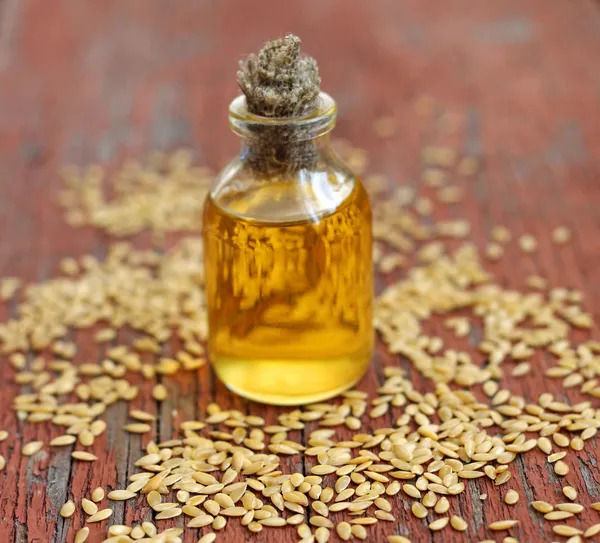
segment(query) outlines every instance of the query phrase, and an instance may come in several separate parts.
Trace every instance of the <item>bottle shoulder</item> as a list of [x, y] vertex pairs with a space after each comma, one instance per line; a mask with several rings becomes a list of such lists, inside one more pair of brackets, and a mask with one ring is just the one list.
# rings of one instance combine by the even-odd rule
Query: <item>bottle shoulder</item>
[[314, 220], [333, 213], [358, 191], [364, 191], [360, 179], [355, 175], [336, 157], [326, 157], [328, 160], [320, 160], [312, 169], [301, 169], [283, 178], [272, 177], [266, 178], [261, 176], [238, 156], [231, 161], [218, 175], [209, 195], [211, 202], [225, 213], [241, 219], [275, 223]]

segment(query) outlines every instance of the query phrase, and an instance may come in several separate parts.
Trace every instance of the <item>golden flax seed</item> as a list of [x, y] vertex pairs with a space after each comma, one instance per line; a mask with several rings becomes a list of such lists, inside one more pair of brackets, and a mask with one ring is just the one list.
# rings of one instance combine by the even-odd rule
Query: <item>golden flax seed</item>
[[577, 514], [581, 513], [584, 509], [584, 508], [581, 504], [571, 503], [562, 503], [556, 505], [556, 508], [561, 511], [565, 511]]
[[517, 520], [503, 520], [501, 521], [496, 521], [489, 524], [488, 528], [494, 531], [501, 531], [508, 530], [520, 522]]
[[543, 517], [547, 520], [563, 520], [567, 518], [573, 517], [574, 515], [573, 513], [565, 511], [551, 511], [553, 512], [546, 513]]
[[207, 526], [215, 520], [211, 515], [205, 514], [199, 516], [193, 517], [187, 524], [187, 528], [197, 528]]
[[94, 502], [85, 498], [83, 499], [82, 500], [82, 507], [86, 514], [91, 515], [93, 515], [98, 512], [98, 507]]
[[550, 512], [554, 510], [554, 506], [547, 502], [543, 501], [535, 501], [530, 503], [531, 506], [537, 511], [542, 513], [546, 513]]
[[583, 531], [577, 528], [566, 525], [556, 525], [552, 527], [552, 530], [555, 534], [567, 537], [569, 537], [583, 534]]
[[336, 531], [338, 535], [343, 541], [347, 541], [351, 539], [352, 535], [352, 526], [347, 522], [343, 521], [338, 523], [336, 527]]
[[87, 527], [84, 527], [77, 531], [77, 532], [74, 539], [74, 543], [84, 543], [87, 539], [91, 530]]
[[568, 474], [569, 470], [569, 469], [568, 465], [561, 460], [558, 460], [554, 465], [554, 470], [556, 474], [560, 476], [564, 476]]
[[74, 513], [76, 508], [75, 503], [71, 500], [69, 500], [61, 507], [60, 514], [63, 518], [70, 518]]
[[571, 234], [570, 230], [567, 227], [561, 226], [554, 229], [551, 234], [552, 240], [555, 244], [565, 244], [570, 240]]
[[125, 425], [124, 428], [127, 432], [139, 434], [148, 432], [151, 430], [151, 426], [149, 424], [143, 423], [132, 423]]
[[447, 512], [449, 509], [450, 505], [448, 499], [445, 497], [441, 497], [437, 502], [434, 507], [435, 512], [439, 514], [443, 514]]
[[122, 501], [130, 499], [136, 497], [137, 493], [126, 490], [115, 490], [108, 493], [108, 498], [114, 501]]
[[66, 446], [72, 444], [77, 440], [76, 436], [66, 434], [52, 439], [49, 443], [50, 446]]
[[462, 518], [458, 516], [454, 515], [452, 515], [450, 519], [450, 523], [453, 528], [458, 531], [463, 531], [467, 530], [468, 525], [466, 521]]
[[425, 518], [428, 514], [427, 509], [419, 502], [414, 501], [411, 507], [411, 508], [413, 515], [418, 518]]
[[84, 451], [74, 451], [70, 454], [74, 459], [82, 461], [91, 462], [92, 462], [98, 459], [97, 458], [94, 454]]
[[576, 489], [570, 486], [564, 486], [562, 490], [564, 495], [569, 499], [573, 501], [577, 499], [578, 493]]
[[506, 493], [504, 501], [508, 504], [511, 505], [516, 504], [519, 500], [519, 495], [516, 491], [511, 489]]
[[198, 539], [197, 543], [213, 543], [216, 539], [216, 534], [214, 533], [207, 533], [199, 539]]
[[593, 525], [586, 529], [582, 536], [585, 538], [590, 538], [595, 536], [596, 535], [600, 534], [600, 523], [596, 523], [598, 524]]
[[105, 495], [104, 489], [100, 487], [98, 487], [93, 490], [91, 495], [92, 501], [97, 502], [95, 503], [102, 501]]
[[34, 441], [30, 442], [23, 446], [22, 451], [21, 451], [23, 456], [32, 456], [41, 450], [44, 444], [42, 441]]
[[112, 515], [113, 510], [108, 508], [99, 511], [96, 513], [90, 516], [86, 521], [87, 523], [91, 523], [100, 522], [107, 519], [108, 518]]
[[428, 526], [431, 531], [438, 531], [442, 529], [447, 525], [449, 521], [449, 517], [442, 517], [430, 523]]
[[159, 401], [163, 401], [167, 399], [168, 394], [167, 390], [165, 386], [159, 383], [154, 386], [152, 392], [152, 396], [155, 400]]

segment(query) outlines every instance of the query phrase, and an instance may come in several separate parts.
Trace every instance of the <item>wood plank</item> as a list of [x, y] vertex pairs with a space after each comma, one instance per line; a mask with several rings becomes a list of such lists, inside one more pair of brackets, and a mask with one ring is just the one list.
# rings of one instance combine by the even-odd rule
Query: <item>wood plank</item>
[[[199, 162], [218, 170], [236, 151], [237, 143], [226, 123], [227, 104], [235, 94], [236, 60], [272, 36], [291, 30], [303, 37], [307, 52], [319, 58], [324, 88], [338, 100], [341, 117], [336, 134], [369, 151], [369, 171], [385, 173], [396, 184], [421, 185], [420, 147], [432, 144], [452, 145], [482, 159], [483, 169], [475, 178], [456, 180], [468, 196], [452, 208], [436, 210], [436, 218], [465, 217], [473, 224], [473, 240], [483, 247], [493, 224], [508, 224], [515, 233], [535, 232], [541, 246], [535, 254], [526, 257], [512, 243], [502, 261], [486, 265], [501, 284], [523, 289], [526, 275], [542, 274], [556, 284], [581, 289], [596, 321], [600, 321], [600, 287], [596, 279], [600, 252], [600, 153], [600, 71], [595, 69], [600, 51], [600, 10], [597, 2], [516, 1], [428, 0], [311, 0], [274, 5], [266, 0], [253, 1], [250, 14], [235, 0], [159, 2], [107, 0], [103, 2], [2, 0], [0, 10], [0, 276], [17, 275], [34, 282], [53, 276], [62, 256], [104, 253], [109, 239], [90, 228], [75, 231], [65, 224], [54, 201], [61, 185], [56, 172], [63, 163], [87, 164], [98, 160], [113, 169], [127, 157], [139, 157], [151, 149], [195, 148]], [[10, 404], [20, 388], [11, 381], [14, 373], [3, 358], [1, 366], [5, 382], [0, 401], [0, 426], [12, 434], [0, 447], [8, 463], [0, 475], [0, 541], [69, 543], [84, 520], [80, 512], [66, 522], [57, 515], [66, 498], [80, 499], [97, 486], [122, 489], [146, 440], [120, 431], [130, 408], [139, 407], [159, 414], [156, 430], [161, 440], [172, 436], [176, 422], [202, 414], [210, 400], [275, 421], [278, 409], [249, 404], [230, 394], [205, 367], [197, 373], [165, 378], [170, 400], [159, 405], [152, 398], [148, 384], [140, 380], [141, 394], [131, 405], [117, 404], [108, 409], [109, 430], [90, 449], [104, 460], [91, 466], [71, 461], [70, 450], [45, 452], [30, 459], [20, 455], [23, 444], [35, 439], [49, 440], [60, 432], [49, 423], [27, 424], [17, 421]], [[521, 541], [550, 540], [550, 526], [528, 511], [525, 502], [534, 499], [560, 500], [560, 480], [548, 474], [544, 455], [534, 451], [512, 466], [511, 486], [522, 494], [519, 506], [505, 506], [489, 481], [475, 481], [451, 508], [477, 524], [465, 535], [448, 530], [433, 535], [410, 514], [408, 501], [397, 499], [397, 524], [380, 523], [369, 533], [373, 541], [383, 541], [384, 533], [410, 534], [415, 541], [452, 542], [486, 539], [485, 523], [513, 516], [522, 522], [513, 534]], [[594, 446], [578, 455], [566, 480], [579, 490], [582, 505], [599, 500], [600, 476], [594, 453]], [[502, 384], [533, 400], [544, 389], [575, 401], [579, 396], [542, 375], [549, 362], [536, 355], [533, 373], [524, 380], [508, 378]], [[382, 367], [402, 363], [379, 344], [374, 363], [359, 388], [373, 392], [382, 381]], [[143, 500], [116, 506], [114, 521], [135, 522], [152, 517]], [[381, 115], [393, 115], [399, 127], [394, 135], [382, 141], [373, 133], [372, 122]], [[573, 229], [573, 243], [559, 249], [551, 244], [546, 231], [562, 223]], [[432, 95], [440, 106], [432, 119], [416, 115], [413, 101], [421, 95]], [[80, 361], [98, 360], [99, 354], [88, 334], [76, 334]], [[273, 529], [259, 535], [266, 543], [296, 540], [293, 531]], [[248, 539], [248, 533], [233, 521], [224, 536], [234, 541]], [[441, 117], [456, 123], [456, 130], [443, 132], [436, 128]], [[14, 304], [0, 305], [0, 321], [14, 315]], [[378, 278], [378, 289], [402, 276], [401, 272]], [[582, 514], [582, 527], [598, 520], [591, 510]], [[89, 542], [101, 541], [105, 531], [94, 527]], [[443, 335], [441, 320], [432, 318], [431, 331]], [[429, 386], [411, 369], [416, 388]], [[196, 533], [186, 530], [184, 542], [195, 542]], [[285, 469], [307, 468], [290, 459]], [[150, 236], [140, 236], [135, 243], [150, 245]], [[383, 419], [390, 425], [399, 411]], [[181, 525], [180, 520], [162, 525]]]

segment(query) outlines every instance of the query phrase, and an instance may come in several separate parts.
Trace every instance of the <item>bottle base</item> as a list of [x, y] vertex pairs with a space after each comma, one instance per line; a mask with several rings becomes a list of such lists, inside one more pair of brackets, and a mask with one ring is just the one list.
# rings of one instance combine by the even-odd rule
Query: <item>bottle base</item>
[[338, 359], [316, 360], [254, 360], [218, 357], [213, 359], [213, 366], [219, 378], [230, 390], [243, 397], [260, 403], [285, 406], [302, 405], [325, 400], [340, 394], [357, 383], [367, 370], [370, 360], [370, 355], [357, 358], [342, 357]]

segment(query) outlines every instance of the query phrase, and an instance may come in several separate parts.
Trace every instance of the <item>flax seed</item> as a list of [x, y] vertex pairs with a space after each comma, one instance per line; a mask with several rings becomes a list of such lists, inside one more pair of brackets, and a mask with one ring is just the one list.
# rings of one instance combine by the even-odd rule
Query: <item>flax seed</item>
[[543, 517], [547, 520], [562, 520], [575, 516], [571, 513], [566, 511], [551, 511], [553, 512], [546, 513]]
[[82, 501], [82, 507], [85, 512], [89, 515], [93, 515], [98, 512], [98, 506], [93, 502], [89, 500], [84, 498]]
[[438, 531], [442, 529], [447, 525], [449, 521], [449, 517], [442, 517], [430, 523], [428, 527], [432, 531]]
[[566, 525], [556, 525], [552, 527], [552, 531], [558, 535], [569, 537], [583, 534], [582, 530]]
[[598, 524], [593, 525], [586, 529], [582, 536], [585, 538], [591, 538], [595, 536], [596, 535], [600, 534], [600, 523], [596, 523]]
[[414, 516], [418, 518], [424, 518], [426, 517], [428, 513], [426, 508], [419, 502], [413, 502], [411, 509]]
[[22, 451], [21, 451], [23, 456], [32, 456], [41, 450], [44, 444], [42, 441], [34, 441], [30, 442], [23, 446]]
[[520, 522], [517, 520], [503, 520], [501, 521], [496, 521], [489, 524], [488, 528], [494, 531], [501, 531], [508, 530]]
[[512, 505], [517, 503], [519, 499], [519, 495], [517, 492], [513, 490], [509, 490], [506, 494], [504, 500], [506, 504]]
[[452, 515], [450, 519], [450, 523], [453, 528], [458, 531], [464, 531], [467, 529], [468, 525], [466, 521], [460, 517], [455, 515]]
[[74, 539], [74, 543], [84, 543], [87, 539], [91, 530], [87, 527], [84, 527], [77, 531], [77, 532]]
[[101, 522], [101, 521], [105, 520], [111, 516], [113, 511], [112, 510], [107, 508], [99, 511], [92, 515], [87, 518], [86, 522], [89, 523]]
[[115, 490], [108, 493], [108, 498], [114, 501], [122, 501], [130, 499], [138, 495], [134, 492], [126, 490]]
[[347, 541], [351, 539], [352, 535], [352, 526], [347, 522], [343, 521], [338, 523], [336, 527], [336, 531], [338, 535], [343, 541]]
[[211, 524], [215, 519], [210, 515], [204, 514], [206, 515], [202, 515], [194, 517], [185, 525], [189, 528], [197, 528], [207, 526]]
[[584, 508], [582, 505], [574, 503], [563, 503], [561, 504], [557, 504], [556, 506], [557, 510], [570, 512], [574, 514], [578, 514], [582, 512]]
[[75, 505], [73, 501], [69, 500], [61, 507], [60, 514], [63, 518], [69, 518], [74, 514], [75, 510]]
[[201, 537], [197, 542], [198, 543], [213, 543], [216, 539], [216, 534], [214, 533], [208, 533]]
[[569, 499], [573, 501], [577, 499], [578, 493], [576, 489], [570, 486], [564, 486], [562, 490], [564, 495]]
[[92, 462], [98, 459], [97, 458], [94, 454], [84, 451], [74, 451], [70, 454], [74, 459], [82, 461], [91, 462]]

